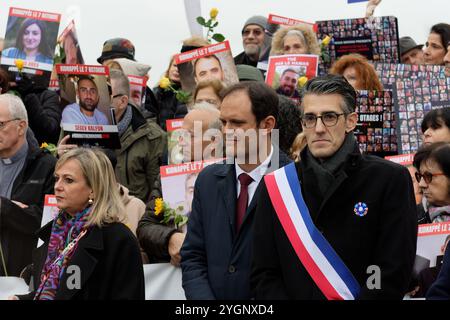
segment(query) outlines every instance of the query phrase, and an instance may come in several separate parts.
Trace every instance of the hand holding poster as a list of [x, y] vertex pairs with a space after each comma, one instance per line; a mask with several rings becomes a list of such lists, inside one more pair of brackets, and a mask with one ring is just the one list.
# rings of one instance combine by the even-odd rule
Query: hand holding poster
[[[2, 55], [0, 63], [5, 70], [9, 72], [13, 81], [18, 80], [26, 74], [33, 77], [36, 82], [47, 87], [53, 66], [53, 59], [60, 19], [60, 14], [16, 8], [10, 8]], [[23, 61], [23, 69], [17, 63], [18, 60]]]
[[181, 82], [183, 90], [191, 93], [194, 91], [196, 84], [202, 81], [211, 80], [215, 79], [223, 82], [228, 86], [239, 82], [237, 72], [232, 55], [229, 43], [230, 42], [227, 41], [216, 44], [214, 44], [176, 55], [174, 59], [178, 67]]
[[300, 97], [299, 92], [299, 85], [298, 83], [300, 78], [304, 77], [311, 79], [317, 76], [319, 58], [315, 55], [283, 55], [281, 56], [271, 56], [269, 59], [269, 66], [266, 78], [266, 83], [277, 91], [277, 93], [288, 97], [294, 100], [298, 101]]

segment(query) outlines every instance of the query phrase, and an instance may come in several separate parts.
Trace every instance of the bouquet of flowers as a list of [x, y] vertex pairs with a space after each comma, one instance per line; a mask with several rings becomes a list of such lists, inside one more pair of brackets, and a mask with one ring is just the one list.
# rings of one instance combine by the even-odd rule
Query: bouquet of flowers
[[162, 198], [157, 198], [155, 201], [155, 216], [159, 216], [163, 213], [163, 218], [161, 221], [162, 224], [170, 225], [174, 225], [176, 229], [179, 229], [189, 221], [187, 216], [183, 214], [184, 210], [184, 206], [179, 206], [175, 209], [171, 208], [168, 203], [164, 202]]

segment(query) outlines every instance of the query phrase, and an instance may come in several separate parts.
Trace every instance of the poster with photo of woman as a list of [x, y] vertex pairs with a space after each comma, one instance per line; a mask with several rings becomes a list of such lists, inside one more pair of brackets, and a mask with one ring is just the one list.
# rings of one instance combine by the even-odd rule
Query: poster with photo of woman
[[0, 60], [1, 67], [9, 72], [12, 81], [19, 80], [24, 76], [33, 77], [36, 82], [47, 87], [50, 80], [50, 75], [53, 68], [55, 49], [61, 14], [17, 8], [10, 8], [5, 37], [4, 46]]

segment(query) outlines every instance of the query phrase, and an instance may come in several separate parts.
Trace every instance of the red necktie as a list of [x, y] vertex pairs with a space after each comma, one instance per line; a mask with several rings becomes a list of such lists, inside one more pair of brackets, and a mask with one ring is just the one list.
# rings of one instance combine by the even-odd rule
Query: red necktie
[[243, 173], [239, 175], [238, 179], [241, 187], [239, 196], [237, 201], [236, 216], [236, 232], [239, 232], [241, 226], [245, 216], [248, 204], [248, 188], [249, 184], [253, 182], [253, 180], [247, 173]]

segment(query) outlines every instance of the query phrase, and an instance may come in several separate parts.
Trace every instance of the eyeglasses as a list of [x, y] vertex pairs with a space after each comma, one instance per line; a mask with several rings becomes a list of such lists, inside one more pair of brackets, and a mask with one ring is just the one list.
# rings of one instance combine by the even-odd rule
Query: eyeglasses
[[422, 175], [420, 172], [416, 172], [415, 175], [415, 177], [418, 183], [420, 183], [421, 179], [423, 178], [426, 184], [430, 184], [431, 183], [434, 176], [439, 176], [446, 175], [443, 173], [434, 173], [434, 174], [427, 171], [425, 171]]
[[322, 123], [327, 127], [331, 127], [335, 126], [338, 122], [340, 116], [345, 115], [345, 113], [338, 114], [334, 112], [328, 112], [321, 115], [322, 116], [317, 116], [313, 114], [307, 114], [302, 117], [301, 121], [303, 126], [308, 129], [313, 128], [315, 127], [317, 123], [317, 119], [321, 119]]
[[0, 124], [0, 130], [4, 128], [5, 127], [7, 123], [18, 120], [21, 120], [17, 118], [14, 119], [7, 120], [5, 121], [1, 121]]

